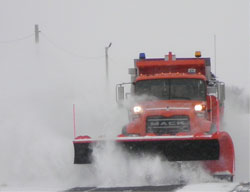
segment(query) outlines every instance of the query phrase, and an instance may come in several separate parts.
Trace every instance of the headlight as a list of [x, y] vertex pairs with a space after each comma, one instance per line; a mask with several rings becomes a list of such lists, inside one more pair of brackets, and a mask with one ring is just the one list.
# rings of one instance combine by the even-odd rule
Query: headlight
[[202, 105], [201, 104], [197, 104], [197, 106], [196, 104], [194, 108], [195, 110], [196, 111], [202, 111], [204, 109]]
[[143, 112], [143, 110], [141, 106], [134, 106], [133, 111], [135, 114], [138, 114]]

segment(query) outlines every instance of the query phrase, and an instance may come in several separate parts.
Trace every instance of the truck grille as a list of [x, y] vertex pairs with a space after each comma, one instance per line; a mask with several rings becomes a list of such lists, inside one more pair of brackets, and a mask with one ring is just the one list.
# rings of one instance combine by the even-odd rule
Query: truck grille
[[170, 117], [158, 116], [151, 116], [147, 118], [146, 123], [146, 132], [149, 133], [154, 133], [159, 135], [164, 134], [169, 134], [174, 135], [180, 132], [188, 132], [190, 129], [189, 117], [187, 116], [174, 116]]

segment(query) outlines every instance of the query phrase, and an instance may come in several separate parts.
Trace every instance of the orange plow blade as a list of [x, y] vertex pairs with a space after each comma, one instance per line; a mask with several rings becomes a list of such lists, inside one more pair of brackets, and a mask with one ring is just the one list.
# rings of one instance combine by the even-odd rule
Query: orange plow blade
[[[224, 140], [230, 140], [223, 132], [219, 132], [212, 135], [207, 135], [201, 134], [181, 136], [155, 136], [133, 137], [121, 136], [114, 140], [118, 146], [125, 150], [130, 152], [135, 155], [148, 154], [158, 155], [169, 161], [207, 161], [207, 166], [210, 167], [209, 163], [216, 161], [216, 162], [220, 161], [222, 155], [224, 160], [228, 156], [233, 157], [233, 154], [227, 155], [233, 151], [226, 151], [228, 146], [228, 141]], [[74, 164], [87, 164], [93, 161], [92, 153], [95, 146], [99, 145], [106, 140], [98, 140], [92, 139], [88, 137], [83, 137], [79, 136], [73, 141], [74, 145], [75, 153]], [[228, 161], [232, 162], [232, 157]]]
[[[202, 134], [179, 136], [147, 136], [129, 137], [121, 135], [117, 139], [111, 140], [118, 146], [124, 150], [137, 156], [145, 154], [159, 155], [164, 159], [170, 161], [202, 161], [205, 168], [213, 175], [219, 174], [234, 175], [234, 148], [231, 137], [225, 132], [217, 132], [212, 135], [206, 135]], [[108, 141], [103, 139], [99, 140], [92, 139], [87, 136], [78, 136], [73, 142], [75, 151], [74, 162], [76, 164], [87, 164], [92, 163], [94, 159], [92, 155], [94, 148], [99, 146]]]

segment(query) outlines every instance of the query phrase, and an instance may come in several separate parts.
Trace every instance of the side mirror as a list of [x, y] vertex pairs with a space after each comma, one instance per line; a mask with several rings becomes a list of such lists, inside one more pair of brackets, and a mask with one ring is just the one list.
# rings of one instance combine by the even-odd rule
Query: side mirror
[[225, 84], [223, 82], [219, 82], [218, 87], [218, 96], [220, 101], [223, 102], [225, 99]]
[[120, 86], [117, 87], [117, 97], [116, 98], [118, 103], [121, 103], [124, 99], [124, 87], [120, 85]]
[[[125, 90], [124, 85], [133, 84], [130, 82], [128, 83], [126, 83], [116, 84], [116, 102], [117, 102], [119, 106], [123, 106], [123, 103], [125, 99]], [[127, 100], [128, 93], [126, 93], [126, 98]]]

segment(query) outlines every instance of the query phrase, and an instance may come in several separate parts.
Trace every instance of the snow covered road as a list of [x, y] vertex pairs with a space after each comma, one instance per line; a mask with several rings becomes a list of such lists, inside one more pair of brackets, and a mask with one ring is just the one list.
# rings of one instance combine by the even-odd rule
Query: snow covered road
[[180, 192], [246, 192], [250, 191], [250, 188], [249, 183], [244, 184], [234, 183], [227, 183], [221, 182], [223, 183], [205, 183], [199, 184], [181, 185], [170, 185], [154, 186], [150, 186], [130, 187], [117, 187], [113, 188], [97, 187], [78, 187], [68, 190], [68, 192], [81, 191], [122, 191], [126, 192], [131, 191], [159, 191]]

